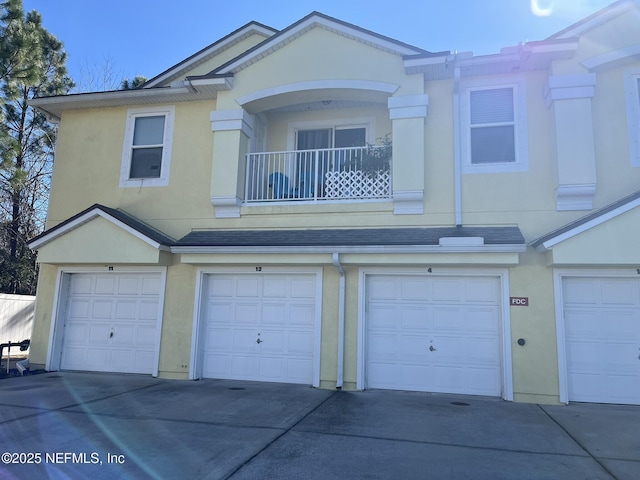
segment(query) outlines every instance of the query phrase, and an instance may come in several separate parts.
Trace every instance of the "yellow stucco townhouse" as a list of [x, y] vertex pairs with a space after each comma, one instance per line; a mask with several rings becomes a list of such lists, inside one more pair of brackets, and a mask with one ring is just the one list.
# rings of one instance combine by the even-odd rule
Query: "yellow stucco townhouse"
[[39, 98], [31, 102], [60, 125], [46, 231], [29, 243], [38, 253], [40, 272], [30, 363], [45, 369], [136, 373], [183, 380], [213, 378], [299, 383], [321, 388], [410, 390], [492, 396], [515, 401], [551, 403], [578, 401], [640, 404], [640, 3], [622, 0], [548, 38], [506, 48], [492, 55], [427, 51], [314, 11], [281, 32], [252, 21], [133, 90]]

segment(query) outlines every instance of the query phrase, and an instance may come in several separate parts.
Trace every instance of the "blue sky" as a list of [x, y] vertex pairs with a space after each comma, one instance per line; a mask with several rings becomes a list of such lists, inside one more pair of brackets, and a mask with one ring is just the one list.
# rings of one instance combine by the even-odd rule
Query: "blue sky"
[[541, 40], [610, 4], [613, 0], [321, 0], [315, 2], [295, 0], [240, 0], [236, 1], [204, 0], [23, 0], [25, 11], [36, 10], [42, 14], [44, 27], [63, 41], [69, 57], [67, 65], [75, 83], [86, 83], [86, 77], [108, 64], [118, 79], [140, 75], [151, 78], [253, 19], [276, 29], [282, 29], [315, 10], [359, 26], [430, 51], [472, 51], [476, 54], [496, 53], [502, 47], [533, 40]]

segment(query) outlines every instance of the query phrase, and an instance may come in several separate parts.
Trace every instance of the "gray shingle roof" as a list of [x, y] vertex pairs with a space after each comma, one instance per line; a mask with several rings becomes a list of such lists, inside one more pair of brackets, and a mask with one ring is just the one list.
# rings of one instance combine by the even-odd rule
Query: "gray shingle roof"
[[281, 230], [253, 231], [231, 230], [211, 230], [193, 231], [176, 242], [175, 247], [199, 246], [218, 247], [226, 246], [245, 247], [256, 247], [263, 246], [276, 247], [297, 246], [318, 247], [341, 246], [383, 246], [438, 245], [441, 237], [483, 237], [485, 245], [517, 245], [524, 244], [524, 239], [518, 227], [435, 227], [431, 228], [384, 228]]

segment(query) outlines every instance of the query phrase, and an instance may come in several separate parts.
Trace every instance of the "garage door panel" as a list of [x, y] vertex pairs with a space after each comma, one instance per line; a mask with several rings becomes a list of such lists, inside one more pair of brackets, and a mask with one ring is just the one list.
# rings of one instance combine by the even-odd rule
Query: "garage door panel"
[[495, 305], [498, 303], [497, 299], [499, 298], [499, 285], [494, 278], [483, 279], [481, 278], [473, 278], [475, 279], [465, 281], [465, 301], [471, 303], [491, 304]]
[[640, 279], [627, 277], [614, 278], [600, 277], [564, 277], [562, 281], [564, 304], [564, 323], [568, 400], [605, 403], [640, 404], [640, 325]]
[[287, 277], [283, 276], [271, 276], [268, 282], [262, 282], [263, 287], [262, 292], [262, 297], [266, 299], [281, 299], [286, 298], [289, 290], [288, 285]]
[[300, 355], [304, 355], [310, 358], [312, 358], [311, 352], [313, 351], [313, 345], [314, 335], [310, 332], [290, 332], [287, 339], [287, 352], [291, 354]]
[[69, 293], [74, 295], [91, 294], [93, 288], [93, 284], [95, 279], [90, 276], [78, 275], [72, 275], [69, 284]]
[[423, 305], [407, 304], [400, 310], [401, 328], [408, 328], [418, 330], [428, 330], [430, 322], [429, 318], [431, 311]]
[[390, 300], [395, 301], [398, 297], [398, 282], [393, 278], [388, 278], [378, 277], [376, 278], [370, 278], [367, 287], [370, 297], [380, 301]]
[[403, 301], [420, 300], [424, 299], [429, 290], [429, 283], [426, 279], [418, 277], [411, 277], [400, 282], [400, 297]]
[[290, 298], [295, 299], [306, 299], [311, 301], [315, 301], [316, 290], [315, 287], [315, 279], [311, 279], [303, 278], [298, 277], [290, 286]]
[[94, 300], [91, 304], [91, 317], [95, 319], [111, 319], [113, 315], [113, 310], [112, 312], [113, 305], [113, 301], [109, 299], [103, 300]]
[[466, 319], [466, 324], [465, 331], [472, 333], [483, 333], [494, 336], [499, 336], [498, 326], [496, 320], [500, 315], [498, 307], [490, 307], [478, 308], [470, 307], [465, 311]]
[[233, 305], [227, 302], [208, 302], [205, 309], [205, 322], [209, 324], [226, 325], [231, 324]]
[[126, 276], [126, 275], [119, 278], [117, 293], [120, 295], [137, 295], [139, 292], [139, 284], [140, 280], [137, 275]]
[[137, 302], [134, 300], [116, 300], [115, 313], [115, 320], [132, 320], [137, 318]]
[[[88, 339], [90, 344], [106, 344], [109, 338], [111, 327], [111, 323], [92, 323], [88, 325], [89, 332]], [[85, 341], [85, 337], [79, 339], [73, 340], [70, 339], [71, 342], [81, 343]]]
[[315, 321], [315, 304], [290, 304], [290, 312], [289, 325], [294, 326], [306, 327], [313, 328]]
[[240, 324], [245, 326], [250, 325], [256, 325], [259, 323], [260, 315], [260, 305], [256, 303], [240, 303], [235, 305], [235, 323]]
[[633, 283], [622, 279], [616, 280], [610, 279], [612, 280], [603, 280], [601, 287], [601, 293], [602, 303], [605, 305], [621, 305], [636, 306], [640, 305], [640, 289]]
[[79, 298], [69, 299], [67, 310], [67, 318], [74, 319], [86, 319], [90, 317], [91, 305], [91, 301], [88, 299]]
[[[230, 274], [209, 274], [206, 278], [205, 297], [206, 311], [203, 316], [203, 327], [206, 333], [203, 344], [203, 376], [209, 377], [313, 384], [314, 344], [316, 321], [316, 274]], [[226, 325], [224, 330], [210, 328], [215, 325]], [[224, 302], [211, 302], [220, 298], [225, 298]]]
[[395, 361], [400, 355], [403, 350], [400, 347], [400, 335], [378, 334], [369, 334], [368, 351], [370, 357], [376, 359], [376, 361]]
[[[110, 355], [110, 349], [104, 348], [98, 348], [94, 347], [86, 351], [86, 365], [79, 362], [75, 365], [77, 369], [81, 369], [96, 370], [101, 371], [104, 366], [109, 363]], [[78, 354], [78, 359], [80, 356]]]
[[[367, 385], [372, 388], [382, 388], [490, 395], [499, 396], [502, 390], [502, 373], [500, 330], [500, 280], [496, 277], [458, 277], [412, 276], [408, 280], [401, 275], [371, 275], [367, 277], [366, 290], [367, 313], [366, 362], [365, 370]], [[412, 298], [408, 300], [399, 295], [394, 299], [389, 298], [389, 292], [411, 292]], [[420, 286], [409, 291], [405, 285]], [[383, 302], [377, 297], [378, 293], [386, 298]]]
[[97, 276], [95, 280], [95, 288], [94, 293], [98, 295], [112, 295], [116, 292], [115, 283], [115, 278], [112, 276]]
[[285, 303], [270, 303], [262, 305], [262, 314], [260, 318], [260, 323], [263, 325], [284, 325], [288, 323], [288, 305]]
[[464, 292], [463, 289], [464, 285], [462, 280], [456, 279], [451, 279], [435, 278], [433, 281], [433, 301], [437, 303], [447, 302], [448, 303], [459, 303], [463, 301]]
[[235, 294], [236, 297], [260, 297], [260, 285], [261, 283], [258, 278], [238, 278], [236, 283]]

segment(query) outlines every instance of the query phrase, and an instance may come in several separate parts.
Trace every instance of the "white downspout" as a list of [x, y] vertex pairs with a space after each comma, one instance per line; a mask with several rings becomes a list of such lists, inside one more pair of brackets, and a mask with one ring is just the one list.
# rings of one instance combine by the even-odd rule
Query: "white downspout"
[[456, 226], [462, 226], [462, 198], [461, 175], [461, 162], [460, 107], [460, 68], [455, 65], [454, 70], [453, 112], [453, 124], [454, 146], [454, 182], [455, 222]]
[[337, 364], [337, 374], [336, 389], [341, 389], [343, 385], [344, 369], [344, 343], [345, 303], [345, 293], [346, 287], [345, 272], [340, 262], [338, 253], [333, 253], [333, 264], [339, 273], [340, 274], [339, 287], [338, 321], [338, 341]]

